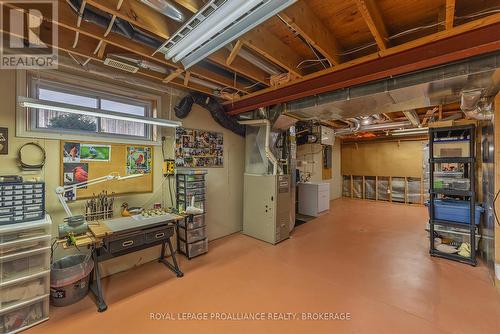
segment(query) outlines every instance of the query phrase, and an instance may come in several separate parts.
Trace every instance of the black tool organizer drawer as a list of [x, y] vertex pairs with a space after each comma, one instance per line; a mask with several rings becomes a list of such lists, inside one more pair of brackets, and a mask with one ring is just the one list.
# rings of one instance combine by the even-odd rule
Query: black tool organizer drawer
[[18, 183], [6, 183], [0, 184], [0, 225], [24, 222], [42, 219], [45, 215], [45, 184], [41, 182], [20, 182]]
[[141, 246], [145, 243], [145, 235], [143, 231], [139, 231], [137, 232], [133, 232], [128, 234], [124, 234], [113, 237], [107, 238], [105, 241], [105, 246], [107, 250], [111, 253], [118, 253], [123, 251]]
[[174, 226], [162, 226], [160, 227], [152, 228], [133, 232], [125, 234], [112, 235], [104, 240], [104, 245], [108, 252], [112, 254], [125, 252], [130, 249], [134, 249], [149, 244], [162, 241], [165, 242], [174, 235]]
[[168, 226], [166, 227], [162, 227], [149, 230], [148, 229], [145, 233], [145, 242], [148, 243], [152, 243], [161, 240], [166, 240], [173, 236], [174, 234], [174, 227], [172, 226]]

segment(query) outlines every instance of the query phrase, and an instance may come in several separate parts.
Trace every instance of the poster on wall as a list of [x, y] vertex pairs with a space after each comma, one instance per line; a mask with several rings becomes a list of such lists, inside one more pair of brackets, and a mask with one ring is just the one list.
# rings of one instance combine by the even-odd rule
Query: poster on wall
[[[88, 177], [89, 167], [87, 163], [64, 163], [63, 169], [63, 177], [64, 183], [63, 181], [64, 186], [73, 185], [86, 182], [88, 181]], [[70, 191], [65, 194], [68, 200], [76, 200], [76, 191]], [[86, 190], [86, 187], [81, 188]]]
[[127, 175], [142, 174], [150, 174], [152, 169], [152, 153], [150, 147], [127, 147]]
[[71, 142], [67, 142], [65, 143], [64, 144], [64, 150], [63, 155], [64, 153], [63, 162], [66, 163], [79, 163], [80, 161], [80, 153], [81, 147], [80, 143]]
[[0, 128], [0, 155], [7, 155], [8, 153], [8, 128]]
[[80, 157], [81, 161], [88, 161], [105, 162], [109, 162], [111, 159], [111, 146], [109, 145], [85, 144], [81, 144], [80, 153]]
[[223, 167], [224, 162], [223, 151], [223, 134], [221, 133], [195, 129], [190, 129], [179, 127], [176, 130], [176, 150], [175, 148], [176, 163], [177, 167], [193, 168], [218, 167]]

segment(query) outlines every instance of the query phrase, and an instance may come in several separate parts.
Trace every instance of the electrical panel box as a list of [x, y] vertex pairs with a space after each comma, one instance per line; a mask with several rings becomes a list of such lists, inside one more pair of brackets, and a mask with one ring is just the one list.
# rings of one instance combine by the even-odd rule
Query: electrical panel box
[[243, 233], [247, 235], [267, 242], [272, 244], [276, 244], [288, 238], [290, 233], [291, 207], [291, 180], [289, 175], [257, 175], [245, 174], [244, 181], [244, 210]]
[[335, 141], [334, 129], [324, 126], [321, 126], [320, 129], [320, 135], [321, 143], [322, 145], [326, 145], [333, 146]]

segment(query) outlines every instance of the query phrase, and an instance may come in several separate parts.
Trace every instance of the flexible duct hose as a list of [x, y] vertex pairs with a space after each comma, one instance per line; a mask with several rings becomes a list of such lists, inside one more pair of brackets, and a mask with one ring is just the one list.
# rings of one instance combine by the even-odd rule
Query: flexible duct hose
[[191, 93], [191, 94], [183, 98], [178, 105], [174, 107], [176, 117], [183, 119], [188, 116], [192, 109], [194, 103], [208, 110], [215, 121], [223, 127], [243, 137], [245, 136], [245, 126], [238, 124], [231, 116], [227, 115], [222, 105], [212, 97], [198, 93]]

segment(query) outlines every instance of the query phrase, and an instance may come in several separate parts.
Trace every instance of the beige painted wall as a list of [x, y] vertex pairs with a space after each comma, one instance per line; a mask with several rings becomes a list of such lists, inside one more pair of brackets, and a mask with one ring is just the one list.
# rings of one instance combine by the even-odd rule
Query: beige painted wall
[[[37, 140], [15, 137], [16, 72], [11, 70], [0, 70], [0, 99], [2, 106], [0, 113], [0, 127], [9, 127], [9, 155], [0, 156], [0, 175], [21, 174], [26, 180], [37, 176], [47, 183], [46, 208], [53, 221], [53, 235], [57, 235], [57, 225], [63, 222], [65, 214], [54, 193], [55, 188], [59, 185], [60, 171], [60, 145], [58, 140]], [[214, 122], [209, 113], [201, 108], [194, 108], [190, 116], [184, 120], [184, 126], [223, 132], [225, 144], [224, 151], [225, 163], [224, 168], [209, 169], [208, 177], [207, 216], [209, 239], [212, 240], [241, 230], [242, 222], [242, 180], [244, 160], [244, 140], [228, 130], [224, 129]], [[115, 207], [117, 215], [121, 203], [126, 201], [132, 206], [151, 205], [156, 202], [161, 202], [170, 207], [170, 197], [167, 186], [161, 174], [161, 147], [157, 146], [154, 150], [155, 157], [154, 164], [154, 193], [119, 196]], [[25, 143], [35, 141], [42, 145], [47, 151], [47, 163], [41, 173], [22, 173], [17, 166], [16, 158], [18, 148]], [[159, 248], [153, 248], [107, 261], [103, 266], [104, 275], [116, 273], [153, 260], [159, 255]], [[179, 97], [174, 97], [170, 102], [170, 95], [165, 94], [162, 98], [162, 106], [161, 115], [169, 116], [170, 112], [170, 107], [175, 105]], [[173, 130], [165, 131], [171, 149], [167, 149], [167, 157], [173, 157]], [[75, 213], [81, 212], [84, 201], [77, 201], [69, 206]], [[68, 251], [58, 250], [55, 258], [68, 254]]]
[[298, 169], [304, 173], [310, 173], [311, 177], [311, 181], [321, 181], [330, 183], [330, 200], [341, 198], [342, 192], [341, 154], [341, 149], [340, 140], [336, 140], [333, 147], [332, 156], [332, 179], [327, 180], [323, 180], [322, 171], [322, 145], [318, 144], [306, 144], [298, 146], [297, 153]]
[[384, 142], [348, 144], [343, 144], [341, 149], [342, 175], [348, 175], [371, 176], [393, 176], [422, 177], [422, 173], [423, 145], [426, 143], [422, 141], [392, 141], [388, 142]]

